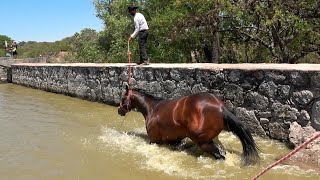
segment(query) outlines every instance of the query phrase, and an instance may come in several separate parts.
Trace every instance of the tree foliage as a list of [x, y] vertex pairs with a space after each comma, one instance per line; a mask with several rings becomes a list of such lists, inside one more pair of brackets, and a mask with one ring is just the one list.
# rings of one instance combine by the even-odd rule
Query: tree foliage
[[48, 57], [53, 56], [60, 52], [61, 51], [69, 51], [70, 49], [68, 42], [68, 38], [65, 39], [60, 41], [52, 42], [40, 42], [30, 41], [24, 42], [26, 41], [19, 42], [18, 54], [19, 58], [33, 58], [42, 56], [43, 57]]
[[215, 1], [209, 0], [165, 0], [161, 1], [153, 0], [128, 1], [118, 0], [96, 0], [95, 4], [98, 16], [105, 22], [106, 28], [103, 33], [108, 45], [106, 47], [107, 56], [109, 61], [123, 62], [126, 58], [126, 40], [128, 36], [133, 30], [132, 16], [130, 18], [126, 8], [129, 4], [139, 5], [139, 10], [145, 15], [150, 27], [150, 36], [148, 44], [148, 50], [154, 62], [191, 62], [190, 52], [196, 53], [196, 62], [266, 62], [295, 63], [304, 58], [309, 57], [319, 57], [319, 51], [320, 39], [319, 26], [320, 22], [319, 17], [320, 2], [316, 0], [263, 0], [259, 1], [255, 0], [219, 0]]
[[[32, 58], [43, 57], [53, 60], [59, 56], [62, 52], [67, 54], [67, 56], [64, 56], [64, 61], [69, 62], [105, 62], [105, 57], [104, 52], [101, 48], [103, 44], [100, 40], [101, 33], [97, 32], [92, 29], [83, 29], [81, 32], [77, 33], [70, 37], [65, 38], [59, 41], [51, 42], [42, 42], [30, 41], [24, 42], [26, 41], [19, 42], [18, 55], [19, 58]], [[1, 43], [5, 39], [0, 36]], [[11, 38], [5, 38], [8, 42], [12, 42], [7, 40]]]
[[[126, 10], [129, 4], [139, 5], [138, 11], [142, 12], [146, 18], [150, 28], [147, 46], [147, 50], [152, 62], [179, 63], [192, 62], [233, 63], [250, 62], [296, 63], [301, 62], [320, 63], [320, 1], [316, 0], [209, 0], [101, 0], [94, 0], [97, 16], [105, 23], [105, 29], [100, 32], [90, 29], [85, 29], [71, 37], [51, 43], [41, 42], [20, 42], [18, 52], [20, 57], [37, 57], [41, 55], [53, 55], [58, 53], [62, 50], [70, 52], [65, 61], [74, 62], [127, 62], [128, 37], [134, 30], [133, 19]], [[134, 61], [138, 61], [139, 55], [136, 39], [130, 46]], [[0, 36], [1, 42], [4, 37]]]
[[7, 55], [6, 54], [5, 47], [4, 49], [3, 44], [6, 40], [8, 44], [8, 45], [12, 42], [11, 38], [5, 35], [0, 35], [0, 47], [1, 45], [0, 52], [0, 57], [3, 56]]
[[91, 62], [104, 62], [105, 57], [104, 56], [103, 50], [100, 48], [99, 43], [99, 33], [92, 29], [85, 28], [87, 29], [83, 29], [80, 33], [77, 33], [71, 37], [70, 37], [68, 41], [71, 55], [67, 56], [66, 61], [73, 62], [84, 62], [82, 63]]

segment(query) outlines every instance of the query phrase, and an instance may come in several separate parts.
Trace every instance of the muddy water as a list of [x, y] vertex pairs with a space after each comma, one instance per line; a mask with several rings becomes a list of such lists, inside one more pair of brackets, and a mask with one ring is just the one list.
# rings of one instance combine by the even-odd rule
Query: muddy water
[[[220, 135], [220, 139], [228, 151], [225, 161], [217, 161], [204, 154], [191, 142], [187, 140], [177, 147], [152, 145], [148, 144], [142, 116], [138, 113], [132, 112], [124, 118], [117, 115], [116, 108], [102, 104], [90, 102], [73, 98], [9, 84], [0, 84], [0, 179], [64, 179], [68, 180], [77, 179], [129, 179], [133, 180], [150, 179], [170, 179], [250, 179], [264, 167], [289, 151], [286, 147], [278, 142], [256, 138], [258, 146], [260, 147], [262, 160], [260, 166], [248, 167], [240, 167], [241, 144], [231, 133], [224, 133]], [[306, 171], [294, 166], [280, 165], [265, 174], [262, 179], [320, 179], [316, 171]]]

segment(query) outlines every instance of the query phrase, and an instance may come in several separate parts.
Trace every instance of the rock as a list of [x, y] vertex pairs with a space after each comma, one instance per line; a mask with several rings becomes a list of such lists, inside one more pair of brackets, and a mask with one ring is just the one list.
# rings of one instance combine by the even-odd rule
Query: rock
[[271, 118], [272, 117], [272, 113], [270, 111], [264, 112], [259, 112], [258, 110], [258, 116], [261, 118]]
[[302, 110], [300, 113], [300, 115], [297, 120], [297, 121], [300, 125], [305, 126], [310, 122], [310, 116], [306, 110]]
[[[140, 81], [138, 80], [142, 80], [145, 81], [146, 79], [146, 75], [144, 74], [145, 70], [144, 72], [143, 68], [134, 68], [133, 72], [133, 76], [136, 80]], [[117, 73], [114, 75], [117, 76]], [[112, 70], [108, 71], [111, 72], [111, 71]]]
[[312, 114], [311, 123], [313, 127], [317, 130], [320, 130], [320, 100], [316, 101], [313, 105], [312, 110]]
[[[292, 122], [294, 123], [291, 123], [289, 131], [289, 142], [296, 147], [297, 147], [313, 136], [317, 131], [312, 127], [311, 126], [303, 127], [296, 122]], [[318, 144], [320, 145], [320, 140], [318, 140]], [[308, 145], [307, 148], [309, 147], [310, 149], [311, 145]], [[320, 151], [320, 146], [319, 149]]]
[[292, 107], [288, 105], [284, 105], [280, 103], [273, 103], [272, 106], [272, 113], [274, 118], [277, 119], [288, 119], [292, 121], [295, 120], [297, 120], [298, 115], [299, 117], [299, 112], [296, 108], [292, 108]]
[[245, 126], [249, 128], [250, 132], [254, 133], [255, 134], [260, 136], [261, 137], [267, 137], [266, 134], [266, 133], [260, 124], [260, 123], [257, 119], [253, 111], [249, 111], [244, 108], [236, 108], [235, 113], [236, 115], [239, 119], [241, 121], [245, 124]]
[[156, 69], [155, 72], [155, 79], [158, 81], [162, 81], [166, 80], [169, 75], [170, 71], [169, 69]]
[[156, 82], [158, 81], [152, 81], [154, 82], [147, 83], [147, 87], [146, 91], [150, 93], [150, 94], [155, 96], [156, 97], [161, 98], [161, 92], [163, 91], [161, 86], [160, 83]]
[[192, 92], [193, 94], [203, 92], [208, 92], [209, 90], [209, 89], [201, 84], [197, 84], [193, 86], [195, 87], [192, 88]]
[[225, 82], [224, 75], [225, 74], [220, 71], [216, 70], [196, 70], [195, 74], [195, 78], [197, 82], [197, 83], [201, 83], [205, 86], [219, 86], [223, 83]]
[[244, 100], [243, 95], [243, 89], [239, 86], [235, 84], [226, 84], [224, 90], [224, 95], [226, 99], [232, 100], [236, 103], [238, 104], [236, 105], [240, 105], [242, 104]]
[[269, 105], [269, 101], [267, 97], [263, 96], [256, 92], [249, 92], [246, 97], [245, 100], [245, 105], [249, 107], [252, 107], [254, 109], [261, 110], [265, 110], [267, 109]]
[[290, 73], [290, 81], [293, 85], [298, 87], [305, 86], [309, 84], [309, 79], [308, 75], [304, 74], [306, 73], [297, 72], [294, 72]]
[[228, 78], [230, 82], [236, 82], [240, 80], [241, 78], [241, 73], [237, 70], [233, 70], [235, 71], [231, 71]]
[[146, 81], [137, 81], [137, 82], [134, 86], [133, 88], [138, 89], [147, 90], [147, 88], [148, 82]]
[[110, 77], [111, 77], [115, 76], [116, 72], [115, 69], [110, 69], [109, 72]]
[[299, 105], [306, 105], [312, 101], [314, 97], [312, 92], [308, 90], [302, 90], [304, 91], [294, 92], [293, 91], [292, 100]]
[[[150, 68], [134, 68], [133, 73], [133, 77], [137, 80], [142, 80], [153, 81], [155, 79], [154, 70]], [[124, 70], [124, 71], [126, 74], [128, 80], [128, 70]], [[123, 72], [122, 73], [123, 75]]]
[[266, 72], [266, 79], [269, 80], [273, 81], [277, 83], [283, 83], [283, 82], [286, 78], [287, 77], [283, 75], [279, 72]]
[[277, 88], [278, 88], [276, 84], [272, 81], [267, 81], [269, 82], [264, 82], [260, 84], [259, 88], [259, 92], [265, 95], [270, 98], [274, 98], [276, 96], [277, 92]]
[[263, 71], [257, 71], [253, 73], [253, 76], [259, 80], [262, 80], [264, 77], [264, 75]]
[[123, 81], [128, 81], [129, 76], [128, 75], [128, 71], [124, 71], [120, 74], [119, 79]]
[[155, 78], [154, 74], [154, 70], [151, 68], [144, 68], [144, 71], [145, 79], [150, 82], [151, 80], [152, 82]]
[[175, 98], [180, 97], [188, 95], [192, 94], [191, 93], [191, 87], [187, 84], [188, 83], [184, 81], [180, 81], [176, 86], [177, 86], [175, 90], [174, 89], [173, 98]]
[[[292, 161], [303, 162], [312, 166], [320, 168], [320, 138], [319, 138], [314, 141], [310, 143], [304, 148], [301, 150], [294, 156], [290, 159]], [[301, 127], [298, 123], [294, 122], [293, 122], [290, 127], [289, 132], [289, 141], [295, 148], [311, 138], [311, 137], [315, 136], [316, 133], [320, 133], [310, 126], [305, 127]], [[318, 168], [313, 168], [316, 169]]]
[[311, 78], [311, 86], [318, 87], [320, 87], [320, 72], [316, 72], [318, 73], [314, 73], [314, 74]]
[[283, 99], [287, 99], [289, 97], [290, 93], [290, 91], [291, 87], [288, 85], [279, 85], [278, 88], [278, 96]]
[[265, 118], [260, 118], [260, 123], [263, 124], [268, 124], [269, 123], [269, 119]]
[[176, 87], [176, 85], [174, 81], [170, 80], [166, 80], [163, 85], [165, 91], [168, 92], [173, 92]]
[[244, 83], [241, 84], [241, 87], [246, 90], [250, 90], [254, 88], [254, 86], [253, 86], [248, 82], [245, 80]]
[[287, 142], [288, 138], [288, 129], [285, 128], [283, 124], [276, 122], [272, 123], [270, 123], [269, 126], [270, 137], [274, 139], [276, 139], [282, 141]]
[[181, 77], [179, 71], [176, 69], [174, 69], [170, 71], [170, 75], [172, 79], [176, 81], [180, 81], [181, 79]]

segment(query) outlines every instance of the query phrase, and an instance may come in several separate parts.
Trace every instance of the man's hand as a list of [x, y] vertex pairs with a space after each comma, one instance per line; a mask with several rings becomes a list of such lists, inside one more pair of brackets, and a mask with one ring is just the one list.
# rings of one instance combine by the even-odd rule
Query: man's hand
[[128, 42], [131, 43], [132, 39], [131, 35], [130, 37], [129, 35]]

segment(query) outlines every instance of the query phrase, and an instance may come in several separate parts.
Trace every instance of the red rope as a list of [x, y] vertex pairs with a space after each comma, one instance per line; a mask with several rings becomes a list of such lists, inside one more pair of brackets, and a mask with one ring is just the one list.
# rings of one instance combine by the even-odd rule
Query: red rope
[[272, 168], [286, 160], [292, 156], [303, 148], [308, 144], [320, 137], [320, 133], [317, 133], [317, 134], [308, 140], [306, 141], [295, 149], [282, 158], [270, 165], [266, 168], [253, 178], [253, 180], [255, 180]]

